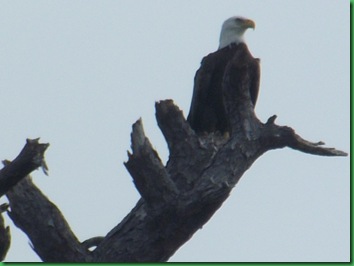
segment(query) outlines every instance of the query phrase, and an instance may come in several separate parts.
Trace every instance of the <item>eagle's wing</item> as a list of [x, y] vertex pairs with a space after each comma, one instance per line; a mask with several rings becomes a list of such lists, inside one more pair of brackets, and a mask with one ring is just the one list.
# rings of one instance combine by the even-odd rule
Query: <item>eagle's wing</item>
[[255, 107], [257, 100], [259, 92], [260, 78], [260, 60], [257, 58], [253, 59], [252, 59], [250, 63], [250, 69], [251, 81], [249, 91], [250, 89], [250, 96], [254, 107]]
[[206, 109], [208, 105], [207, 102], [208, 100], [209, 86], [211, 86], [211, 82], [212, 78], [213, 68], [212, 64], [208, 63], [207, 56], [202, 60], [200, 68], [197, 71], [194, 80], [194, 86], [192, 100], [190, 110], [187, 119], [193, 129], [197, 131], [203, 130], [203, 119], [207, 111]]

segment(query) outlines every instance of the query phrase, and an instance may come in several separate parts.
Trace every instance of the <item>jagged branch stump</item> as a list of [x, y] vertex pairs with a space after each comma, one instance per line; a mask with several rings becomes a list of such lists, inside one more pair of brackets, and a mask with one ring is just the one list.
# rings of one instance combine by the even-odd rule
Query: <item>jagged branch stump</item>
[[41, 167], [46, 175], [48, 169], [44, 159], [44, 153], [49, 146], [48, 142], [44, 144], [39, 143], [39, 138], [37, 139], [27, 139], [24, 147], [16, 158], [12, 161], [3, 161], [5, 166], [0, 171], [0, 197], [2, 196], [9, 190], [34, 170]]
[[[43, 144], [39, 143], [39, 139], [27, 139], [26, 144], [19, 154], [12, 162], [7, 160], [3, 161], [4, 167], [0, 171], [0, 197], [2, 196], [23, 179], [31, 172], [41, 166], [46, 175], [48, 169], [45, 162], [44, 157], [44, 151], [48, 148], [49, 144]], [[8, 206], [7, 204], [2, 204], [0, 207], [0, 259], [2, 262], [5, 258], [11, 242], [10, 228], [5, 226], [3, 216], [2, 218], [2, 213], [7, 210]]]
[[[132, 142], [132, 152], [128, 154], [128, 160], [125, 164], [142, 198], [125, 218], [103, 238], [95, 238], [79, 243], [60, 212], [31, 182], [23, 181], [8, 194], [11, 208], [11, 218], [30, 238], [36, 252], [45, 262], [89, 262], [151, 262], [166, 261], [174, 254], [176, 250], [192, 237], [194, 233], [204, 225], [227, 198], [233, 188], [248, 168], [264, 153], [270, 150], [288, 147], [311, 154], [330, 156], [346, 156], [346, 153], [335, 149], [322, 147], [323, 142], [312, 143], [295, 134], [294, 130], [288, 127], [279, 126], [274, 123], [276, 116], [272, 116], [265, 124], [260, 122], [255, 115], [247, 88], [250, 81], [246, 75], [241, 82], [233, 77], [234, 67], [232, 63], [227, 67], [223, 85], [226, 110], [232, 130], [227, 138], [217, 133], [199, 136], [191, 129], [182, 112], [169, 100], [156, 103], [156, 116], [158, 124], [167, 142], [170, 153], [168, 164], [164, 166], [155, 150], [144, 133], [141, 119], [134, 124], [131, 136]], [[26, 216], [36, 216], [40, 213], [41, 219], [26, 219]], [[98, 245], [93, 251], [88, 250], [91, 244]], [[38, 231], [33, 231], [36, 225]]]

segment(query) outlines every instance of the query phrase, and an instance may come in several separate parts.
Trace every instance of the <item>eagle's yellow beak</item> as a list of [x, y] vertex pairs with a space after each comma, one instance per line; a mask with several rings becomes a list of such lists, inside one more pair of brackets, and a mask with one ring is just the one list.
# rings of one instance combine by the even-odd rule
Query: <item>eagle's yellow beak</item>
[[244, 28], [247, 28], [245, 29], [250, 28], [255, 29], [255, 25], [256, 26], [254, 21], [250, 20], [251, 19], [247, 19], [245, 20], [244, 20], [243, 24]]

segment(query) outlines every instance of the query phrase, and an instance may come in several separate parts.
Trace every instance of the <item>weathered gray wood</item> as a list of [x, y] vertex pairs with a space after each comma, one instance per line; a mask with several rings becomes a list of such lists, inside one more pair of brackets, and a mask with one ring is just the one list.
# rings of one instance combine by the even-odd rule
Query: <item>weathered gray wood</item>
[[44, 262], [86, 262], [90, 260], [90, 253], [78, 240], [71, 230], [68, 224], [58, 208], [33, 184], [29, 176], [20, 182], [11, 190], [6, 195], [9, 201], [11, 210], [8, 213], [14, 224], [27, 234], [31, 242], [33, 249]]
[[0, 213], [1, 211], [0, 220], [0, 261], [3, 261], [5, 258], [10, 247], [11, 241], [11, 237], [10, 230], [9, 226], [5, 227], [4, 219], [2, 215], [2, 212], [6, 210], [8, 206], [7, 204], [2, 204], [0, 207]]
[[[138, 120], [133, 126], [132, 139], [132, 152], [128, 154], [128, 161], [124, 164], [132, 176], [135, 184], [142, 197], [127, 216], [103, 238], [95, 238], [79, 243], [59, 210], [27, 179], [18, 184], [8, 195], [11, 208], [10, 217], [30, 238], [35, 250], [45, 262], [151, 262], [166, 261], [207, 222], [227, 198], [232, 189], [247, 170], [262, 154], [270, 150], [288, 147], [310, 154], [326, 156], [346, 156], [346, 153], [335, 149], [322, 147], [323, 142], [312, 143], [301, 138], [289, 127], [275, 125], [276, 116], [271, 116], [265, 124], [259, 121], [254, 112], [248, 89], [250, 76], [234, 76], [235, 71], [242, 72], [241, 66], [230, 63], [226, 68], [223, 84], [226, 112], [230, 121], [231, 131], [223, 136], [217, 133], [205, 135], [196, 135], [172, 100], [163, 101], [156, 103], [156, 116], [158, 124], [167, 142], [170, 154], [168, 163], [164, 166], [143, 131], [142, 121]], [[87, 250], [94, 245], [98, 247], [92, 251]]]
[[37, 168], [41, 167], [46, 174], [47, 168], [44, 158], [44, 151], [48, 148], [49, 144], [40, 144], [38, 139], [30, 140], [32, 139], [27, 139], [26, 144], [17, 157], [12, 161], [3, 162], [5, 165], [3, 169], [0, 170], [0, 197], [4, 195], [7, 191], [15, 185], [22, 179], [24, 178], [30, 173]]
[[[6, 193], [31, 172], [41, 166], [43, 170], [47, 175], [47, 167], [44, 158], [44, 151], [48, 148], [49, 144], [40, 144], [38, 139], [30, 140], [32, 139], [27, 139], [26, 144], [17, 157], [12, 161], [3, 161], [4, 167], [0, 171], [0, 197]], [[11, 240], [10, 229], [9, 227], [5, 227], [4, 220], [2, 216], [2, 212], [6, 211], [8, 204], [4, 204], [0, 206], [0, 259], [1, 261], [5, 259], [8, 249], [9, 249]]]

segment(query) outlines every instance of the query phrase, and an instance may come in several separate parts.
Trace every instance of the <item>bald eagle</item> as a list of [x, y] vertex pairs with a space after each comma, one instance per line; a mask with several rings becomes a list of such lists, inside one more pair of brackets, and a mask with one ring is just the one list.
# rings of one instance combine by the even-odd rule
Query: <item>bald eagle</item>
[[240, 69], [247, 69], [241, 73], [232, 73], [232, 76], [237, 78], [237, 75], [250, 75], [249, 89], [250, 98], [254, 108], [256, 104], [259, 89], [260, 69], [259, 60], [252, 57], [244, 41], [243, 35], [248, 28], [255, 28], [255, 24], [252, 20], [241, 17], [231, 17], [223, 23], [220, 36], [219, 47], [216, 52], [211, 53], [202, 59], [201, 65], [194, 78], [194, 87], [192, 100], [189, 114], [187, 120], [194, 131], [198, 134], [202, 133], [219, 132], [222, 134], [228, 133], [230, 129], [223, 101], [222, 87], [225, 68], [231, 60], [240, 66]]

